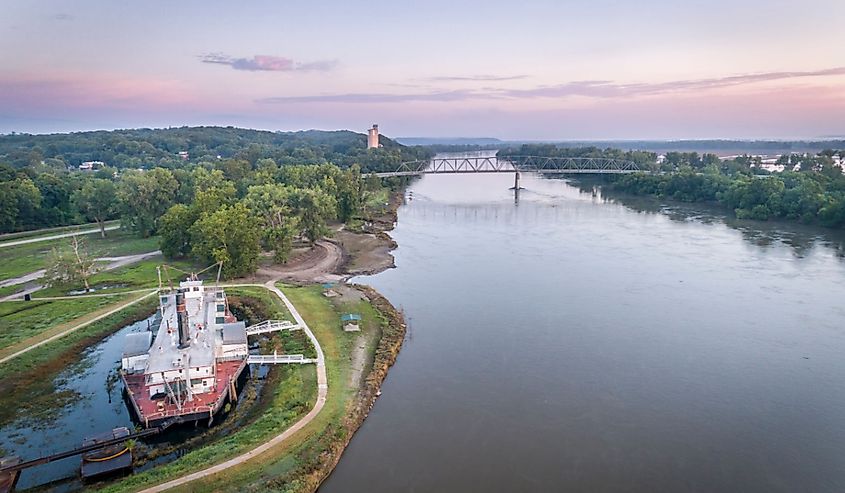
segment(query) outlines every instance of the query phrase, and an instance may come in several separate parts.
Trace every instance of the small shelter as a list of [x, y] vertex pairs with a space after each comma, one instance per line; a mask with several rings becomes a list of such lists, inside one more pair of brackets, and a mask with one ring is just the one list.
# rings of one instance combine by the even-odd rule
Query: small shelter
[[324, 283], [323, 285], [322, 283], [323, 292], [323, 296], [330, 298], [338, 296], [338, 293], [332, 289], [334, 284], [330, 283]]
[[347, 313], [341, 316], [341, 321], [343, 330], [347, 332], [360, 331], [360, 327], [359, 324], [362, 319], [360, 314]]

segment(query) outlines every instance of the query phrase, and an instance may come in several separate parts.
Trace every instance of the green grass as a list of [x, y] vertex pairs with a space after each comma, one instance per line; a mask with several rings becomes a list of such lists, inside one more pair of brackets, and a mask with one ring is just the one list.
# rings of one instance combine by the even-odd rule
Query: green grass
[[[319, 415], [290, 441], [262, 455], [260, 459], [248, 462], [219, 474], [194, 482], [173, 490], [179, 492], [229, 491], [301, 491], [308, 488], [304, 483], [304, 477], [315, 469], [328, 451], [346, 439], [347, 432], [344, 425], [358, 388], [350, 385], [351, 370], [350, 359], [353, 347], [360, 341], [357, 333], [345, 333], [340, 328], [339, 315], [350, 310], [362, 314], [362, 334], [376, 335], [381, 319], [374, 308], [365, 301], [350, 303], [334, 303], [322, 296], [322, 288], [318, 286], [301, 288], [284, 288], [285, 292], [306, 320], [320, 342], [326, 357], [329, 392], [325, 406]], [[368, 354], [370, 358], [378, 337], [368, 337]]]
[[[96, 274], [89, 279], [89, 283], [95, 293], [103, 294], [110, 293], [117, 293], [134, 290], [158, 287], [158, 274], [157, 269], [165, 261], [160, 257], [155, 257], [134, 264]], [[66, 296], [69, 291], [82, 289], [83, 285], [69, 287], [57, 287], [45, 288], [33, 293], [33, 297]], [[190, 262], [179, 261], [168, 261], [167, 264], [187, 272], [201, 270]], [[178, 285], [179, 281], [184, 280], [185, 274], [171, 269], [170, 276], [174, 285]], [[167, 286], [168, 282], [163, 268], [162, 275], [163, 284]]]
[[[53, 248], [64, 249], [68, 248], [69, 239], [64, 238], [3, 248], [0, 248], [0, 280], [16, 277], [45, 268]], [[123, 230], [115, 230], [107, 232], [107, 238], [102, 238], [97, 234], [85, 235], [85, 243], [91, 255], [96, 257], [109, 256], [122, 256], [150, 252], [158, 249], [158, 237], [140, 238], [133, 233]]]
[[265, 288], [259, 287], [224, 287], [226, 295], [229, 298], [246, 296], [260, 301], [264, 308], [263, 310], [253, 316], [254, 320], [245, 320], [248, 325], [259, 323], [265, 320], [287, 320], [294, 321], [286, 307], [277, 296]]
[[67, 322], [110, 304], [120, 301], [122, 297], [97, 297], [76, 300], [13, 302], [0, 303], [0, 349], [5, 348], [37, 335], [50, 328]]
[[386, 205], [389, 201], [390, 197], [390, 191], [388, 188], [384, 187], [376, 191], [370, 192], [366, 192], [364, 197], [363, 208], [364, 212], [377, 213], [383, 213], [387, 211], [389, 207]]
[[54, 359], [69, 351], [77, 356], [84, 347], [75, 347], [79, 342], [94, 337], [102, 337], [134, 320], [140, 319], [152, 313], [157, 305], [157, 300], [154, 296], [148, 299], [51, 342], [38, 347], [0, 365], [0, 380], [6, 379], [11, 375], [22, 373], [32, 370], [36, 371], [39, 379], [46, 378], [46, 374], [40, 371]]
[[[99, 228], [98, 223], [89, 223], [84, 224], [64, 226], [34, 230], [0, 234], [0, 242], [34, 238], [54, 235], [68, 232], [81, 230], [85, 231]], [[119, 220], [105, 221], [105, 227], [119, 225]]]

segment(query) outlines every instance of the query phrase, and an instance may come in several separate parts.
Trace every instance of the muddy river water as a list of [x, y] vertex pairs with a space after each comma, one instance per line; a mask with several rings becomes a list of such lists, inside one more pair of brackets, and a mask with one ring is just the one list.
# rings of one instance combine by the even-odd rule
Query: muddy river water
[[845, 492], [845, 265], [841, 233], [789, 224], [738, 222], [706, 208], [662, 204], [652, 200], [595, 196], [563, 181], [524, 174], [518, 205], [513, 198], [511, 174], [426, 176], [411, 186], [392, 234], [400, 246], [395, 253], [397, 268], [358, 281], [371, 284], [407, 314], [409, 336], [383, 387], [383, 394], [321, 492], [537, 491], [648, 492], [740, 491], [749, 492]]

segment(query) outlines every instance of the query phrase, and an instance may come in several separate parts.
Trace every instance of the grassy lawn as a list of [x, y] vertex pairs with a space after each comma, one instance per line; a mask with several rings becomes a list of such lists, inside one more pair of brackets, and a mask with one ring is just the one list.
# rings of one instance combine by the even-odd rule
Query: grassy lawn
[[[344, 332], [340, 329], [339, 314], [345, 311], [358, 311], [364, 318], [362, 334], [374, 334], [380, 322], [373, 308], [363, 300], [347, 304], [334, 304], [322, 295], [320, 286], [302, 287], [281, 287], [303, 316], [320, 342], [326, 357], [329, 391], [325, 407], [314, 420], [284, 443], [253, 460], [215, 476], [191, 483], [174, 491], [224, 491], [267, 490], [282, 491], [292, 487], [296, 489], [298, 478], [312, 471], [314, 465], [334, 441], [344, 437], [343, 421], [358, 389], [350, 384], [351, 371], [350, 358], [352, 348], [363, 339], [357, 334]], [[273, 402], [260, 417], [237, 432], [207, 446], [191, 451], [173, 462], [130, 477], [103, 490], [108, 492], [131, 491], [169, 480], [222, 461], [245, 452], [277, 435], [293, 424], [313, 407], [316, 396], [316, 370], [313, 365], [279, 368], [286, 373], [273, 392]], [[230, 296], [249, 295], [273, 303], [273, 310], [283, 310], [281, 303], [274, 295], [260, 288], [229, 288]]]
[[[29, 302], [21, 301], [0, 303], [0, 357], [5, 356], [6, 349], [14, 346], [24, 340], [35, 337], [47, 330], [56, 327], [68, 328], [81, 318], [96, 311], [108, 311], [101, 308], [113, 306], [123, 301], [123, 297], [99, 297], [74, 300], [46, 301], [33, 301]], [[7, 353], [15, 352], [11, 350]]]
[[304, 288], [282, 288], [306, 320], [320, 342], [326, 357], [329, 391], [326, 405], [317, 417], [288, 441], [262, 455], [260, 458], [230, 469], [223, 473], [199, 480], [173, 490], [179, 492], [230, 491], [301, 491], [308, 488], [302, 478], [314, 470], [321, 458], [334, 444], [346, 438], [346, 431], [343, 424], [353, 402], [358, 388], [351, 383], [351, 354], [355, 345], [367, 339], [369, 364], [377, 337], [360, 337], [355, 333], [345, 333], [340, 329], [339, 317], [341, 313], [352, 311], [362, 314], [362, 335], [376, 335], [380, 321], [376, 311], [365, 301], [347, 303], [330, 301], [321, 295], [322, 290], [318, 285]]
[[[86, 224], [65, 226], [27, 231], [0, 234], [0, 242], [27, 239], [31, 239], [40, 237], [49, 236], [75, 231], [86, 231], [94, 229], [99, 229], [98, 223], [88, 223]], [[105, 221], [105, 227], [109, 227], [120, 224], [119, 220]]]
[[[104, 271], [94, 275], [89, 279], [89, 283], [95, 293], [103, 294], [113, 293], [158, 287], [158, 278], [157, 267], [161, 266], [164, 261], [161, 257], [154, 257], [131, 265], [108, 271]], [[63, 287], [44, 288], [34, 293], [33, 297], [65, 296], [73, 289], [80, 290], [83, 286]], [[167, 264], [187, 272], [196, 271], [201, 269], [191, 263], [182, 261], [167, 261]], [[187, 277], [180, 272], [170, 269], [170, 276], [174, 286]], [[163, 284], [167, 287], [168, 281], [162, 268], [162, 276]]]
[[[0, 280], [21, 276], [44, 268], [53, 248], [63, 249], [68, 247], [68, 239], [58, 239], [4, 248], [0, 248]], [[122, 256], [150, 252], [158, 249], [158, 237], [140, 238], [133, 233], [123, 230], [115, 230], [107, 233], [107, 238], [101, 238], [98, 234], [86, 235], [85, 241], [91, 255], [98, 257], [109, 256]]]

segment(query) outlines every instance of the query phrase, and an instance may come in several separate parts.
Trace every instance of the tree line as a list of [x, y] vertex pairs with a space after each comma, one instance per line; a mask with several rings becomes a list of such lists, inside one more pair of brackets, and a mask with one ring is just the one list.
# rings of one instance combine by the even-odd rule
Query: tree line
[[197, 168], [191, 172], [191, 187], [180, 196], [180, 184], [171, 171], [159, 168], [149, 173], [136, 173], [137, 186], [124, 188], [125, 197], [121, 202], [134, 205], [122, 213], [122, 223], [143, 235], [160, 234], [163, 255], [172, 258], [188, 257], [204, 263], [223, 262], [223, 272], [226, 277], [240, 277], [255, 272], [261, 251], [272, 251], [275, 261], [283, 262], [287, 260], [295, 240], [301, 238], [313, 243], [329, 234], [327, 223], [334, 220], [345, 222], [359, 215], [365, 194], [378, 191], [382, 186], [379, 180], [365, 179], [357, 165], [343, 170], [330, 164], [285, 166], [280, 168], [272, 159], [262, 159], [254, 171], [235, 181], [218, 169]]
[[[430, 150], [402, 146], [381, 136], [382, 148], [366, 149], [366, 135], [345, 131], [268, 132], [225, 127], [187, 127], [174, 129], [144, 129], [45, 135], [19, 134], [0, 136], [0, 233], [104, 221], [118, 217], [126, 194], [120, 194], [118, 189], [138, 186], [138, 172], [154, 172], [161, 178], [160, 169], [168, 170], [176, 182], [176, 202], [187, 203], [192, 193], [193, 169], [220, 170], [226, 179], [234, 183], [238, 196], [244, 196], [249, 186], [261, 181], [270, 170], [262, 168], [270, 161], [279, 169], [292, 165], [331, 164], [346, 170], [357, 164], [363, 173], [396, 169], [403, 162], [430, 157]], [[77, 171], [78, 165], [85, 161], [101, 161], [105, 164], [90, 172]], [[140, 219], [132, 218], [139, 231], [151, 228]], [[148, 194], [171, 193], [167, 190], [150, 190]]]
[[774, 164], [784, 166], [784, 172], [771, 172], [763, 169], [761, 156], [742, 155], [723, 160], [713, 153], [699, 154], [695, 152], [667, 152], [659, 162], [656, 153], [592, 147], [576, 148], [559, 148], [552, 145], [530, 145], [500, 151], [498, 155], [534, 155], [564, 157], [599, 157], [628, 159], [653, 172], [610, 176], [609, 187], [618, 191], [641, 195], [651, 195], [686, 202], [708, 202], [718, 204], [732, 211], [739, 218], [762, 220], [777, 218], [792, 220], [834, 228], [845, 228], [845, 175], [840, 164], [845, 156], [845, 150], [824, 150], [818, 153], [794, 153], [781, 155]]

